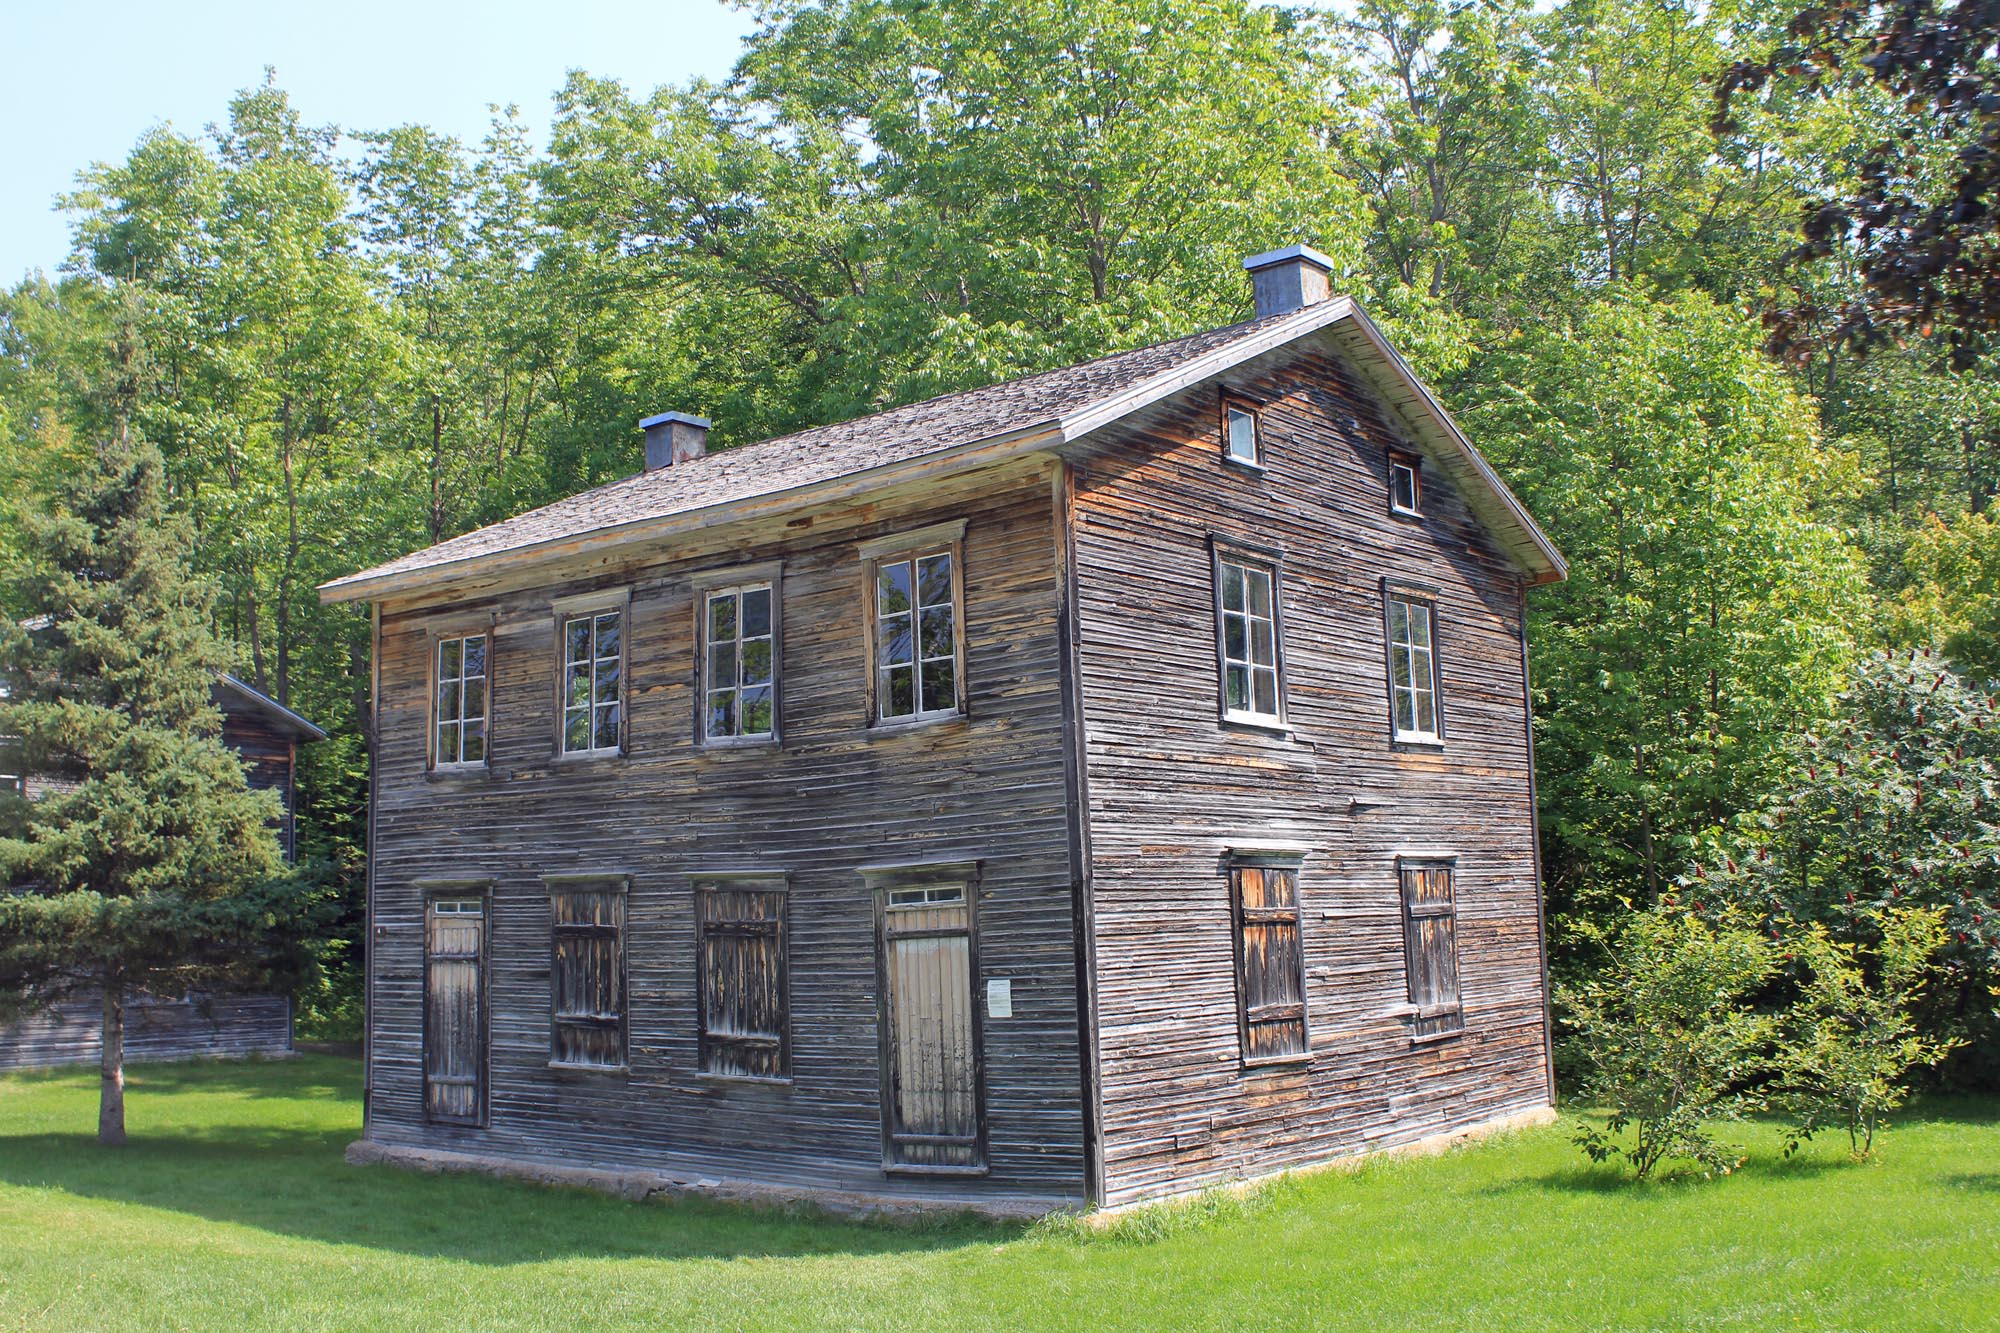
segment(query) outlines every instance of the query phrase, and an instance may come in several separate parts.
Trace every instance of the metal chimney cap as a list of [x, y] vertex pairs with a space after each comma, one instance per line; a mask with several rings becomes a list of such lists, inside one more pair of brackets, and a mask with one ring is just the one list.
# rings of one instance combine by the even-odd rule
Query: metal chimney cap
[[638, 423], [641, 429], [651, 429], [665, 424], [678, 423], [704, 430], [708, 429], [713, 425], [709, 419], [675, 411], [670, 411], [641, 419]]
[[1334, 261], [1314, 247], [1301, 243], [1288, 246], [1249, 257], [1242, 261], [1243, 269], [1254, 272], [1259, 269], [1294, 260], [1303, 260], [1329, 272], [1334, 268]]

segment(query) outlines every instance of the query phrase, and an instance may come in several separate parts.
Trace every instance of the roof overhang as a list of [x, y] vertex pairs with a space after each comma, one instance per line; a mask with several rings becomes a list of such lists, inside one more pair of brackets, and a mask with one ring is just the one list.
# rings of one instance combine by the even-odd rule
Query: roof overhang
[[1556, 548], [1362, 309], [1349, 298], [1338, 297], [1300, 309], [1292, 316], [1071, 413], [910, 458], [801, 485], [420, 568], [379, 574], [367, 570], [320, 586], [325, 603], [377, 601], [418, 595], [472, 579], [501, 580], [528, 566], [601, 554], [626, 545], [653, 543], [699, 529], [829, 504], [889, 487], [974, 469], [1066, 445], [1189, 387], [1321, 330], [1339, 329], [1341, 348], [1397, 412], [1427, 453], [1451, 476], [1532, 585], [1565, 579], [1568, 568]]
[[279, 730], [304, 741], [315, 741], [327, 739], [327, 733], [312, 722], [245, 682], [225, 672], [217, 678], [216, 690], [233, 696], [277, 726]]

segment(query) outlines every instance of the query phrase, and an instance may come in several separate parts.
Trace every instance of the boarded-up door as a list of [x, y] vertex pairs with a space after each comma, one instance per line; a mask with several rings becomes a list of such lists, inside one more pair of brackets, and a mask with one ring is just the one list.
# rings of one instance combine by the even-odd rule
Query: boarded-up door
[[425, 1029], [426, 1111], [431, 1120], [475, 1124], [483, 1122], [486, 1031], [483, 963], [486, 916], [483, 897], [443, 897], [431, 899], [426, 912]]
[[883, 894], [881, 945], [885, 1000], [884, 1031], [886, 1164], [895, 1169], [949, 1171], [979, 1170], [983, 1165], [976, 1020], [973, 1007], [974, 958], [968, 889], [962, 884], [890, 888]]

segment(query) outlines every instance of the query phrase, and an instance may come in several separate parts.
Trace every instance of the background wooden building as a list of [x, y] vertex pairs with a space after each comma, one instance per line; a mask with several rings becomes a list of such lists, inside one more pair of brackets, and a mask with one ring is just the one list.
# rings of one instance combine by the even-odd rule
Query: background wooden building
[[671, 413], [647, 420], [648, 468], [630, 478], [327, 585], [325, 597], [374, 602], [378, 737], [369, 935], [367, 1155], [415, 1161], [605, 1168], [727, 1187], [1030, 1207], [1143, 1199], [1543, 1112], [1552, 1103], [1523, 632], [1526, 588], [1563, 576], [1559, 555], [1356, 305], [1329, 295], [1324, 258], [1295, 246], [1250, 260], [1258, 316], [1232, 327], [709, 456], [702, 419]]
[[[128, 1061], [155, 1061], [201, 1057], [287, 1054], [292, 1050], [292, 1004], [290, 996], [202, 993], [179, 996], [138, 995], [126, 1007], [125, 1053]], [[239, 679], [223, 675], [213, 689], [214, 700], [223, 717], [222, 739], [242, 756], [250, 786], [277, 791], [282, 805], [280, 836], [288, 861], [296, 849], [294, 800], [297, 746], [326, 736], [320, 728]], [[0, 1030], [0, 1069], [97, 1062], [101, 1054], [103, 1009], [98, 991], [85, 991]], [[32, 799], [59, 779], [22, 771], [0, 759], [0, 782], [12, 783]]]

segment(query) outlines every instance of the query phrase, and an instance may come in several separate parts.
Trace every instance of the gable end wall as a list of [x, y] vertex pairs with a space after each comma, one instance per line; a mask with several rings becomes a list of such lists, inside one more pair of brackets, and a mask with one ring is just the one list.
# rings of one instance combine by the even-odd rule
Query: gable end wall
[[[1550, 1095], [1522, 645], [1522, 579], [1461, 500], [1428, 468], [1421, 523], [1389, 514], [1388, 450], [1405, 443], [1354, 369], [1317, 341], [1276, 351], [1086, 439], [1072, 460], [1079, 677], [1087, 790], [1105, 1203], [1116, 1204], [1420, 1139], [1548, 1106]], [[1307, 848], [1299, 882], [1311, 1056], [1305, 1064], [1245, 1068], [1241, 1058], [1225, 847], [1241, 839], [1285, 840]], [[1279, 549], [1289, 737], [1220, 725], [1211, 538]], [[1455, 852], [1464, 1033], [1443, 1040], [1413, 1041], [1396, 862], [1398, 851]], [[1395, 749], [1390, 743], [1381, 582], [1387, 575], [1436, 588], [1447, 745], [1439, 752]], [[1263, 473], [1232, 467], [1220, 459], [1219, 395], [1227, 389], [1262, 399]], [[1379, 805], [1350, 813], [1353, 797]]]

